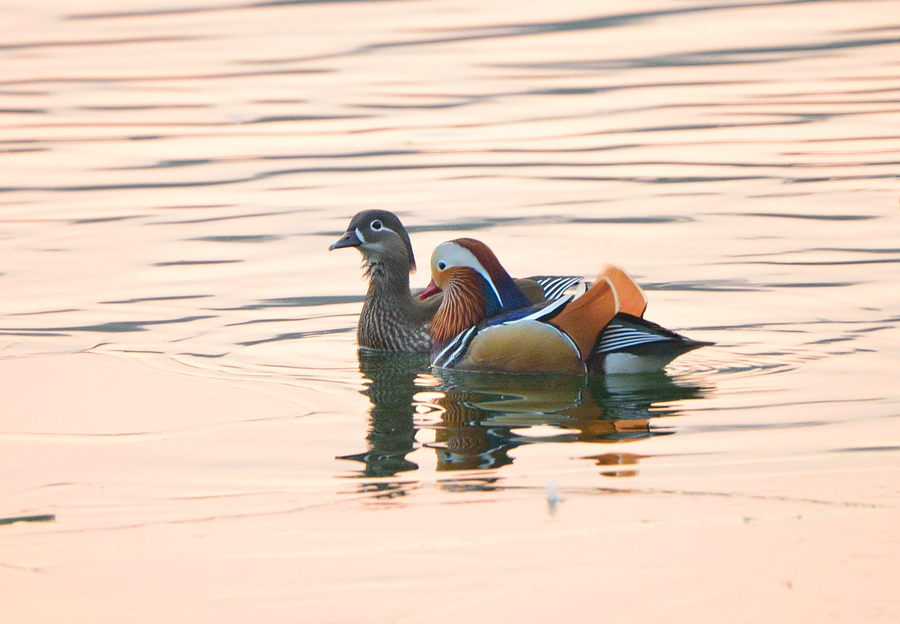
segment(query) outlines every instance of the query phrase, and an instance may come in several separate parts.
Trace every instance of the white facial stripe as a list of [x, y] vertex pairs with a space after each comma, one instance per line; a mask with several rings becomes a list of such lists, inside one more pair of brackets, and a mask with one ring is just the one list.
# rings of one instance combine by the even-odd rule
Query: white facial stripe
[[[356, 235], [362, 244], [367, 244], [366, 240], [359, 228], [358, 227], [354, 230]], [[377, 230], [379, 232], [385, 231], [390, 232], [396, 234], [396, 232], [390, 228], [386, 226], [382, 225], [381, 229]]]
[[500, 295], [490, 276], [471, 251], [453, 242], [446, 242], [439, 245], [435, 250], [433, 254], [433, 267], [440, 261], [446, 262], [447, 267], [466, 267], [471, 268], [477, 272], [485, 279], [492, 289], [501, 305], [503, 305]]

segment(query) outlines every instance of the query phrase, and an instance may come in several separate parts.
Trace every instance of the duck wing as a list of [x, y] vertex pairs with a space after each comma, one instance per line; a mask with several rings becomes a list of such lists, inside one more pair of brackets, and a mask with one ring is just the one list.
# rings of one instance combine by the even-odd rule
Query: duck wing
[[[607, 279], [615, 290], [620, 311], [642, 317], [647, 307], [647, 299], [639, 285], [621, 268], [612, 264], [603, 266], [596, 281]], [[545, 300], [550, 301], [569, 295], [578, 298], [591, 288], [594, 283], [590, 282], [579, 276], [533, 276], [520, 281], [529, 280], [536, 283], [541, 287]]]
[[538, 283], [543, 293], [544, 300], [549, 301], [561, 298], [566, 295], [571, 294], [576, 296], [582, 294], [590, 285], [582, 276], [532, 276], [525, 279]]

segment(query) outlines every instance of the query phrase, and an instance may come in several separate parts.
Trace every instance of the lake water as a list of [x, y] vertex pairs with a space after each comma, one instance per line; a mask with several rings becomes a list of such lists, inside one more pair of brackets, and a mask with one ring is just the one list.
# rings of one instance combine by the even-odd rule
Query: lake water
[[[294, 621], [298, 622], [605, 621], [898, 621], [900, 466], [900, 4], [882, 1], [473, 2], [469, 0], [355, 2], [13, 1], [2, 2], [0, 129], [0, 580], [3, 620], [19, 622]], [[354, 327], [365, 287], [356, 250], [326, 251], [355, 212], [369, 208], [392, 209], [407, 223], [421, 268], [437, 243], [463, 235], [487, 241], [513, 275], [594, 274], [607, 261], [626, 267], [648, 291], [650, 321], [715, 344], [679, 358], [664, 375], [585, 380], [435, 376], [420, 357], [356, 356]]]

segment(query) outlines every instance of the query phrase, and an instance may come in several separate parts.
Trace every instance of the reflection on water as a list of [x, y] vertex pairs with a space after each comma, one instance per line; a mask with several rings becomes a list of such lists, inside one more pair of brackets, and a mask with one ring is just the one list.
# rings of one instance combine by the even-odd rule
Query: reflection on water
[[[679, 415], [679, 401], [706, 397], [711, 389], [661, 373], [604, 377], [482, 374], [443, 371], [433, 376], [426, 355], [381, 353], [363, 350], [359, 351], [359, 368], [365, 379], [364, 393], [371, 402], [366, 452], [339, 457], [364, 464], [358, 476], [385, 477], [420, 467], [406, 456], [423, 447], [435, 450], [438, 471], [494, 469], [513, 463], [510, 451], [522, 445], [554, 443], [614, 444], [674, 433], [672, 423], [661, 419]], [[604, 468], [603, 475], [635, 476], [639, 454], [603, 453], [586, 457]], [[415, 437], [422, 428], [434, 431], [434, 441], [420, 444]], [[612, 470], [605, 467], [622, 464], [633, 466], [628, 470]]]
[[359, 365], [366, 386], [363, 392], [371, 401], [368, 432], [366, 438], [369, 448], [366, 452], [340, 457], [364, 463], [363, 476], [372, 477], [391, 476], [399, 472], [415, 470], [419, 467], [405, 457], [416, 448], [414, 419], [415, 411], [414, 397], [421, 389], [415, 382], [420, 371], [428, 366], [428, 356], [423, 354], [389, 353], [359, 350]]
[[597, 465], [603, 467], [600, 473], [601, 475], [611, 477], [632, 477], [637, 476], [638, 472], [636, 467], [640, 460], [643, 456], [631, 453], [605, 453], [603, 454], [586, 458], [596, 460]]

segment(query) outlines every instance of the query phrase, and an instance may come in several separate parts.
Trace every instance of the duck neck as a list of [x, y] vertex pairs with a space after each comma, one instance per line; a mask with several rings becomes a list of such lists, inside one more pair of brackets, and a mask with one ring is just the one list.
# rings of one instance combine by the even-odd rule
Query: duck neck
[[365, 259], [363, 264], [365, 273], [369, 280], [369, 284], [365, 300], [365, 304], [371, 304], [381, 299], [392, 301], [411, 298], [409, 275], [410, 269], [408, 259], [404, 258], [387, 257], [376, 259]]
[[364, 259], [364, 267], [369, 283], [357, 327], [357, 339], [360, 346], [374, 349], [394, 351], [427, 351], [430, 347], [430, 340], [426, 332], [419, 326], [421, 311], [411, 294], [409, 280], [409, 264], [404, 255], [403, 261], [387, 262], [381, 259]]
[[431, 333], [436, 347], [445, 343], [461, 332], [479, 323], [486, 318], [485, 307], [485, 296], [482, 278], [470, 269], [468, 269], [459, 276], [452, 278], [444, 290], [444, 298], [431, 323]]

